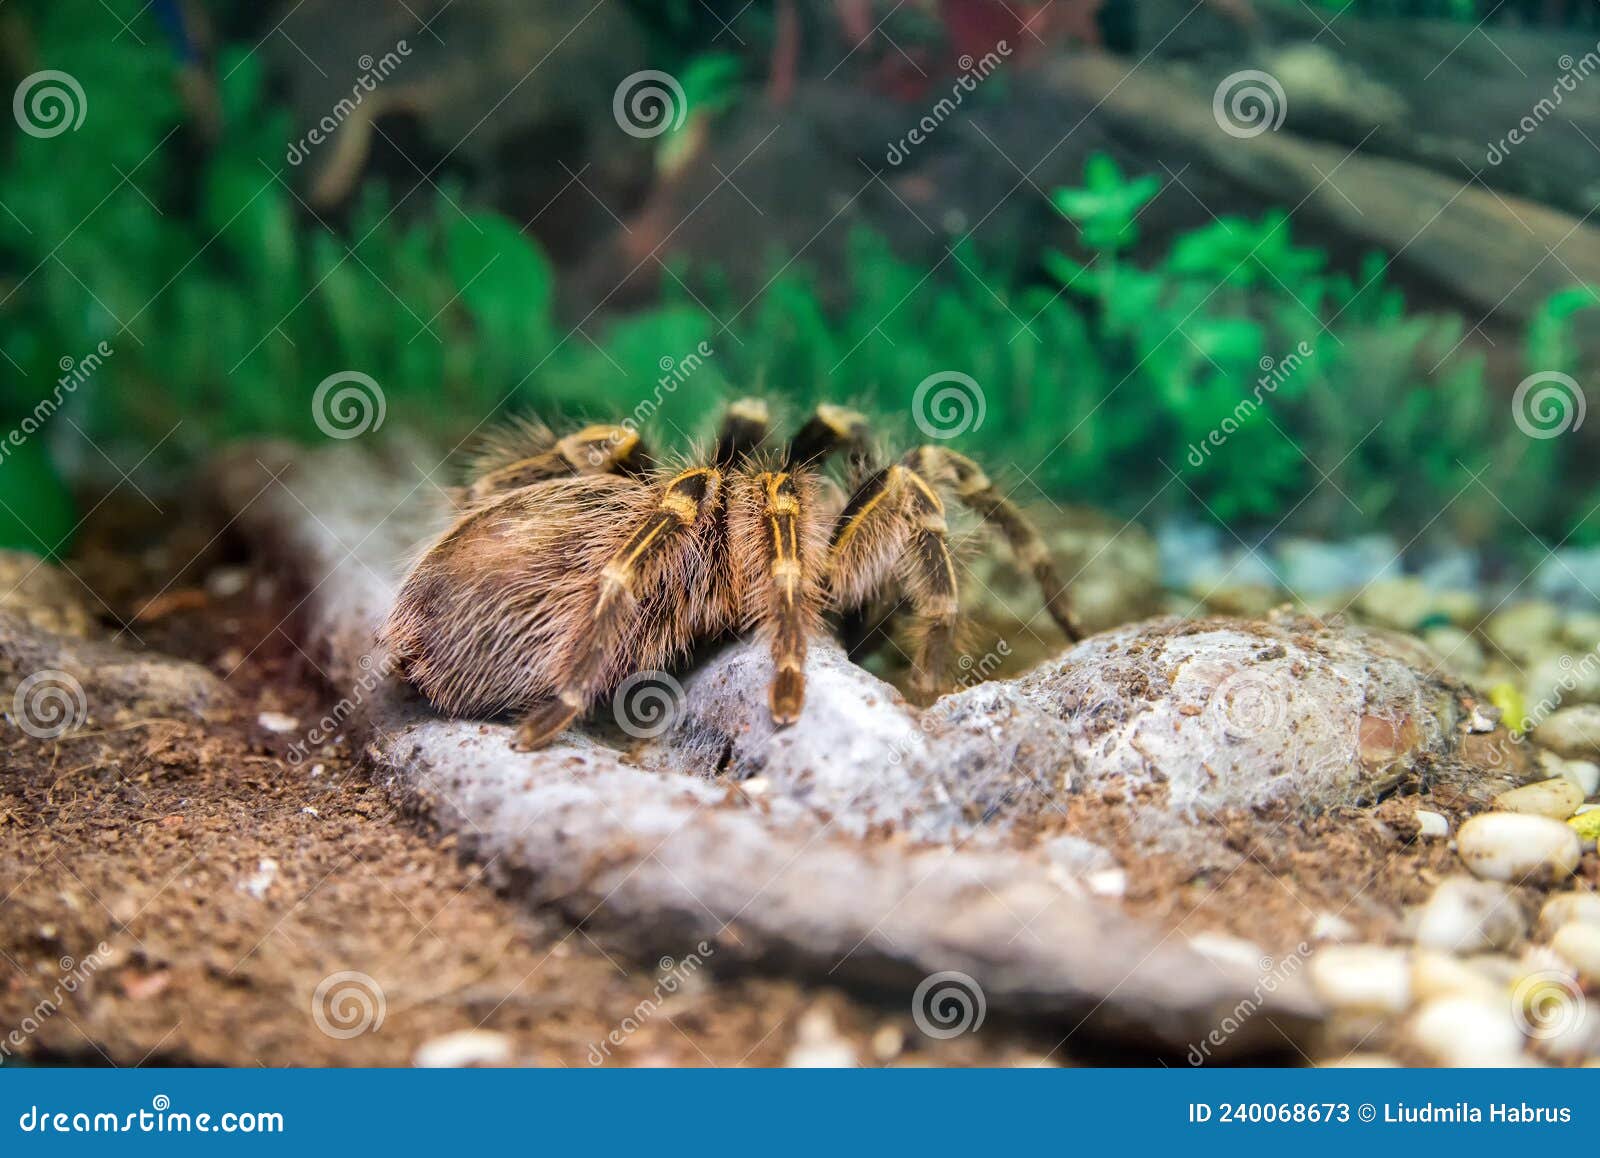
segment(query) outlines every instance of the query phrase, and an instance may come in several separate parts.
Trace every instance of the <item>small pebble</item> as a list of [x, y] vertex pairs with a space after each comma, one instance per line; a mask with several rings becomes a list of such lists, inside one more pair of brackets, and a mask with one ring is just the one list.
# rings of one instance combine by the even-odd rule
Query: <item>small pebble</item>
[[890, 1022], [879, 1028], [873, 1035], [870, 1042], [871, 1049], [875, 1058], [883, 1062], [893, 1060], [903, 1052], [905, 1041], [905, 1034], [901, 1027]]
[[1592, 987], [1600, 984], [1600, 926], [1575, 921], [1562, 926], [1551, 939], [1550, 948], [1560, 958], [1574, 968], [1585, 985]]
[[1559, 635], [1562, 622], [1562, 611], [1552, 603], [1541, 601], [1525, 601], [1510, 606], [1490, 617], [1483, 629], [1485, 635], [1503, 652], [1514, 659], [1526, 660], [1547, 649], [1549, 643]]
[[1495, 1067], [1521, 1064], [1523, 1037], [1508, 1000], [1483, 1000], [1457, 995], [1436, 998], [1425, 1003], [1408, 1024], [1408, 1034], [1413, 1043], [1432, 1059], [1450, 1066]]
[[1357, 930], [1351, 922], [1336, 914], [1325, 912], [1317, 914], [1311, 930], [1311, 939], [1319, 941], [1333, 941], [1337, 942], [1348, 941], [1355, 937]]
[[1450, 953], [1423, 949], [1416, 954], [1412, 964], [1411, 981], [1413, 994], [1417, 1000], [1424, 1001], [1447, 996], [1464, 996], [1490, 1002], [1504, 993], [1504, 987], [1497, 984], [1484, 974]]
[[855, 1047], [838, 1032], [831, 1012], [824, 1006], [814, 1006], [801, 1015], [796, 1027], [796, 1041], [787, 1054], [785, 1065], [790, 1068], [851, 1068], [859, 1065]]
[[509, 1063], [512, 1055], [511, 1041], [504, 1035], [493, 1031], [474, 1029], [449, 1033], [430, 1039], [418, 1047], [413, 1057], [413, 1065], [418, 1068], [460, 1068], [472, 1066], [501, 1066]]
[[1450, 824], [1448, 818], [1442, 814], [1428, 810], [1419, 809], [1414, 812], [1419, 836], [1425, 838], [1438, 838], [1447, 837], [1450, 832]]
[[1579, 759], [1592, 759], [1600, 754], [1600, 705], [1583, 704], [1559, 709], [1538, 725], [1536, 735], [1539, 742], [1562, 756]]
[[1085, 884], [1093, 895], [1108, 898], [1120, 898], [1125, 895], [1127, 887], [1127, 872], [1120, 868], [1111, 868], [1090, 873], [1085, 878]]
[[1546, 780], [1528, 784], [1499, 794], [1494, 799], [1494, 804], [1502, 810], [1563, 820], [1571, 816], [1583, 801], [1584, 794], [1574, 781], [1563, 775]]
[[1576, 785], [1584, 798], [1593, 796], [1600, 791], [1600, 763], [1587, 760], [1569, 760], [1547, 751], [1539, 753], [1539, 763], [1549, 776], [1564, 776]]
[[1374, 945], [1330, 945], [1319, 949], [1310, 961], [1310, 977], [1315, 991], [1330, 1006], [1341, 1009], [1355, 1009], [1394, 1013], [1403, 1012], [1411, 1003], [1411, 969], [1408, 953], [1398, 949]]
[[220, 568], [213, 571], [206, 577], [205, 586], [208, 593], [215, 598], [222, 599], [236, 595], [243, 591], [248, 581], [249, 574], [247, 570], [240, 568]]
[[1462, 824], [1457, 840], [1458, 853], [1469, 870], [1480, 878], [1516, 883], [1552, 883], [1569, 877], [1579, 863], [1582, 842], [1578, 834], [1562, 822], [1548, 817], [1506, 812], [1476, 815]]
[[1516, 898], [1504, 885], [1462, 875], [1447, 878], [1437, 886], [1420, 913], [1416, 933], [1417, 943], [1420, 947], [1461, 954], [1508, 948], [1525, 936], [1526, 925]]
[[259, 714], [257, 722], [261, 727], [276, 733], [286, 733], [296, 731], [299, 727], [298, 718], [274, 711], [264, 711]]
[[1558, 894], [1549, 898], [1542, 907], [1539, 917], [1539, 929], [1548, 937], [1562, 926], [1573, 923], [1582, 923], [1600, 927], [1600, 893], [1584, 891], [1573, 891]]

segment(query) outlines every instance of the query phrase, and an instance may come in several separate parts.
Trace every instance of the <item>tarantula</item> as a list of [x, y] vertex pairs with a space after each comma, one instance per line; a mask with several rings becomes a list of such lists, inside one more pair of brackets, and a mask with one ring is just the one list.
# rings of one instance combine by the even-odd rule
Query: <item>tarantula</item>
[[[768, 692], [773, 721], [787, 726], [802, 714], [807, 640], [821, 629], [825, 613], [845, 615], [894, 590], [904, 594], [916, 628], [913, 692], [927, 700], [945, 688], [954, 655], [958, 613], [956, 570], [948, 542], [942, 488], [1001, 532], [1018, 562], [1032, 571], [1049, 613], [1070, 639], [1081, 638], [1043, 539], [974, 461], [940, 446], [922, 446], [887, 467], [874, 463], [866, 418], [837, 406], [821, 405], [780, 453], [761, 451], [770, 427], [765, 403], [747, 398], [728, 407], [710, 461], [676, 468], [653, 465], [636, 433], [621, 426], [593, 425], [559, 438], [540, 424], [519, 422], [491, 439], [472, 465], [459, 516], [410, 570], [382, 633], [406, 678], [439, 708], [454, 715], [485, 716], [520, 710], [519, 748], [543, 745], [634, 672], [660, 669], [685, 656], [696, 642], [756, 627], [768, 635], [775, 672]], [[850, 495], [823, 474], [820, 466], [833, 453], [846, 456]]]

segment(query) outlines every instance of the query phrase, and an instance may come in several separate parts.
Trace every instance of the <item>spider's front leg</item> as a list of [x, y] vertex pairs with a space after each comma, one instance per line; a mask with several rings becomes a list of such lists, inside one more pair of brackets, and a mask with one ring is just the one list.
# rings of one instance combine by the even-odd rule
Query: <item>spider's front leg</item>
[[818, 561], [824, 548], [817, 518], [815, 478], [807, 472], [764, 471], [744, 476], [732, 524], [732, 546], [744, 575], [747, 621], [768, 631], [775, 672], [768, 696], [773, 721], [782, 727], [799, 719], [804, 701], [804, 667], [808, 637], [819, 627], [821, 595]]
[[638, 616], [640, 590], [670, 581], [675, 567], [684, 568], [686, 553], [695, 551], [699, 534], [721, 508], [722, 473], [711, 467], [697, 467], [680, 472], [660, 485], [656, 502], [603, 567], [589, 611], [564, 662], [557, 694], [531, 708], [520, 723], [516, 746], [526, 750], [544, 745], [603, 694], [608, 670]]

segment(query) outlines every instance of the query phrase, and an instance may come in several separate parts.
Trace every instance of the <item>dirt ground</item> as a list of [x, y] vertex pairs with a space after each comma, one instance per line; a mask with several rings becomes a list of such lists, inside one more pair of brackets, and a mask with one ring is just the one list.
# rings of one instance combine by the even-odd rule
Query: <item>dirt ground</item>
[[[482, 873], [365, 778], [347, 744], [297, 765], [286, 759], [287, 737], [262, 726], [262, 712], [314, 719], [326, 710], [327, 693], [284, 620], [288, 600], [256, 566], [206, 554], [173, 584], [165, 560], [192, 556], [180, 539], [141, 553], [91, 533], [73, 565], [115, 614], [131, 622], [146, 646], [197, 661], [226, 677], [239, 706], [211, 724], [154, 718], [43, 743], [6, 728], [0, 762], [0, 1060], [7, 1064], [404, 1065], [438, 1035], [478, 1027], [504, 1036], [510, 1062], [539, 1065], [768, 1065], [849, 1057], [864, 1064], [1182, 1063], [1120, 1051], [1072, 1035], [1072, 1025], [1023, 1025], [991, 1017], [978, 1032], [936, 1041], [916, 1030], [905, 995], [853, 995], [783, 977], [695, 975], [665, 997], [658, 982], [671, 963], [632, 960], [594, 936], [488, 888]], [[1216, 817], [1235, 860], [1202, 873], [1173, 857], [1147, 856], [1129, 862], [1126, 905], [1180, 935], [1223, 932], [1280, 954], [1342, 920], [1357, 939], [1393, 937], [1403, 916], [1455, 862], [1442, 841], [1415, 841], [1409, 816], [1420, 805], [1459, 816], [1461, 801], [1402, 795], [1374, 807], [1272, 817], [1265, 840], [1260, 817]], [[313, 1014], [319, 983], [346, 970], [368, 975], [383, 991], [382, 1025], [351, 1037], [324, 1031]], [[1084, 795], [1067, 803], [1069, 830], [1113, 848], [1126, 846], [1127, 802]], [[235, 569], [226, 595], [202, 584], [224, 562]], [[1309, 1053], [1336, 1056], [1354, 1042], [1327, 1041]], [[1317, 1060], [1286, 1042], [1281, 1061]]]

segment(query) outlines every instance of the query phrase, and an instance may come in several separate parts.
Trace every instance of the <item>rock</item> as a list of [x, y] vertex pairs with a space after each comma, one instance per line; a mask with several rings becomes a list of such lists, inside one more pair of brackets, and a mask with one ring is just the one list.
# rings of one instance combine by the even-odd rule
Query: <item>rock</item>
[[1526, 934], [1526, 923], [1515, 896], [1504, 885], [1463, 876], [1449, 877], [1437, 886], [1419, 915], [1415, 942], [1421, 947], [1462, 954], [1509, 948]]
[[280, 712], [270, 711], [262, 711], [257, 718], [257, 722], [262, 728], [275, 733], [290, 733], [296, 731], [300, 726], [300, 722], [297, 718]]
[[1420, 1007], [1408, 1025], [1408, 1036], [1415, 1046], [1435, 1061], [1445, 1065], [1464, 1067], [1489, 1067], [1521, 1064], [1523, 1037], [1508, 1001], [1485, 1000], [1468, 996], [1454, 995], [1432, 999]]
[[1541, 909], [1538, 922], [1541, 933], [1550, 937], [1558, 928], [1571, 923], [1583, 923], [1600, 927], [1600, 894], [1587, 891], [1570, 891], [1551, 896]]
[[1426, 838], [1443, 838], [1448, 836], [1450, 832], [1450, 824], [1448, 818], [1439, 813], [1423, 809], [1417, 809], [1414, 814], [1419, 837]]
[[1501, 793], [1494, 798], [1495, 806], [1506, 811], [1563, 820], [1572, 815], [1584, 798], [1584, 794], [1574, 781], [1563, 775], [1554, 778], [1529, 784]]
[[1407, 953], [1399, 949], [1367, 944], [1357, 945], [1330, 945], [1319, 948], [1310, 960], [1311, 981], [1318, 996], [1331, 1007], [1396, 1014], [1404, 1012], [1412, 1003], [1411, 962]]
[[796, 1039], [787, 1056], [785, 1066], [791, 1068], [853, 1068], [859, 1064], [855, 1047], [837, 1031], [832, 1014], [824, 1007], [817, 1006], [807, 1010], [800, 1018], [796, 1027]]
[[1586, 665], [1578, 662], [1569, 654], [1544, 654], [1531, 664], [1525, 677], [1523, 686], [1526, 699], [1531, 705], [1544, 705], [1544, 711], [1536, 713], [1535, 718], [1541, 718], [1556, 705], [1569, 705], [1600, 702], [1600, 663], [1591, 662]]
[[1430, 628], [1423, 636], [1424, 641], [1446, 669], [1462, 679], [1475, 679], [1482, 674], [1485, 664], [1485, 657], [1481, 646], [1475, 637], [1459, 627], [1449, 625]]
[[1322, 912], [1317, 914], [1311, 930], [1311, 938], [1316, 941], [1327, 941], [1342, 942], [1352, 940], [1358, 931], [1352, 923], [1335, 913]]
[[233, 694], [214, 674], [200, 665], [148, 652], [136, 652], [109, 641], [84, 639], [37, 628], [21, 617], [0, 611], [0, 702], [13, 722], [38, 739], [52, 739], [91, 724], [98, 726], [138, 719], [183, 717], [197, 720], [233, 706]]
[[412, 1063], [416, 1068], [460, 1068], [472, 1066], [502, 1066], [510, 1064], [513, 1054], [511, 1040], [501, 1033], [479, 1029], [468, 1029], [445, 1034], [428, 1040], [417, 1048]]
[[1600, 985], [1600, 925], [1581, 921], [1572, 921], [1560, 927], [1550, 941], [1550, 948], [1558, 957], [1572, 966], [1586, 986], [1592, 987]]
[[89, 638], [96, 630], [95, 616], [85, 599], [88, 589], [64, 569], [33, 555], [18, 551], [0, 550], [0, 613], [17, 617], [31, 627], [47, 632], [81, 638]]
[[1513, 604], [1491, 616], [1483, 627], [1484, 634], [1505, 654], [1518, 661], [1526, 661], [1549, 649], [1558, 636], [1561, 626], [1561, 611], [1556, 605], [1543, 601], [1527, 601]]
[[1600, 792], [1600, 763], [1584, 760], [1569, 760], [1548, 751], [1539, 752], [1538, 763], [1548, 775], [1565, 777], [1577, 788], [1585, 799]]
[[1513, 813], [1486, 813], [1471, 818], [1462, 825], [1457, 840], [1459, 854], [1470, 871], [1480, 878], [1518, 884], [1547, 884], [1563, 880], [1575, 870], [1581, 854], [1581, 842], [1577, 834], [1565, 824], [1547, 817]]
[[1531, 584], [1532, 590], [1546, 598], [1580, 608], [1592, 607], [1600, 590], [1600, 547], [1575, 548], [1563, 547], [1553, 552], [1535, 569]]
[[1365, 588], [1356, 599], [1355, 608], [1364, 619], [1383, 626], [1405, 631], [1414, 631], [1436, 611], [1437, 604], [1434, 591], [1415, 577], [1396, 577], [1375, 581]]
[[[1296, 595], [1304, 597], [1354, 592], [1370, 584], [1399, 576], [1401, 551], [1397, 542], [1387, 534], [1372, 534], [1341, 542], [1331, 542], [1300, 538], [1287, 538], [1277, 544], [1275, 552], [1281, 564], [1284, 586]], [[1414, 622], [1403, 624], [1407, 628], [1414, 626]]]
[[1503, 995], [1503, 988], [1449, 952], [1423, 950], [1414, 955], [1411, 973], [1412, 992], [1420, 1003], [1444, 996], [1462, 996], [1490, 1002]]
[[1558, 709], [1539, 722], [1534, 734], [1538, 742], [1560, 755], [1577, 759], [1593, 759], [1600, 754], [1600, 705], [1585, 704]]

